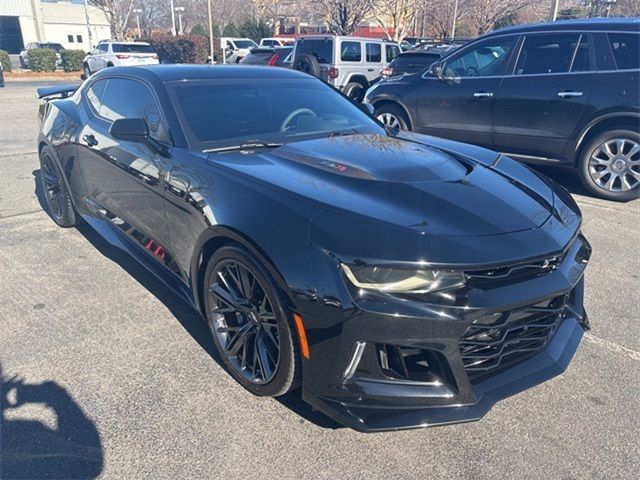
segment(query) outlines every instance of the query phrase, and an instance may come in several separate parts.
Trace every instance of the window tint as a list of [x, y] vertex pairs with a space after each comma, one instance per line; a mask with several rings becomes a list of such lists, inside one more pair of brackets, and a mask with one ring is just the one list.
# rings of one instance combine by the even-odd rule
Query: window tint
[[96, 113], [99, 113], [100, 109], [100, 105], [105, 91], [107, 80], [99, 80], [91, 84], [86, 93], [86, 97], [89, 102]]
[[113, 52], [120, 53], [155, 53], [150, 45], [138, 44], [123, 44], [113, 43], [112, 48]]
[[589, 53], [588, 40], [586, 35], [582, 35], [579, 43], [576, 50], [575, 50], [573, 62], [571, 68], [571, 72], [582, 72], [591, 71], [590, 64], [590, 58]]
[[99, 110], [99, 115], [104, 118], [111, 121], [122, 118], [142, 118], [146, 120], [150, 132], [155, 138], [163, 140], [166, 139], [166, 132], [163, 125], [160, 112], [154, 97], [148, 87], [138, 81], [119, 78], [108, 79], [107, 88]]
[[532, 35], [526, 37], [517, 62], [515, 74], [518, 75], [553, 73], [564, 73], [569, 71], [576, 47], [580, 38], [580, 34], [570, 34]]
[[341, 42], [341, 60], [351, 62], [359, 62], [362, 60], [361, 53], [361, 42], [345, 41]]
[[366, 43], [366, 61], [374, 63], [382, 63], [382, 57], [381, 44], [377, 43]]
[[399, 55], [400, 51], [399, 47], [396, 45], [385, 45], [386, 56], [386, 60], [387, 62], [391, 62], [393, 60]]
[[507, 37], [501, 37], [484, 41], [452, 59], [446, 65], [445, 75], [449, 77], [464, 77], [487, 76], [494, 76], [501, 75], [515, 41], [514, 35]]
[[315, 56], [319, 63], [333, 63], [333, 39], [328, 38], [316, 39], [310, 39], [306, 38], [299, 41], [296, 46], [296, 58], [303, 54], [311, 54]]
[[609, 40], [616, 64], [618, 69], [636, 69], [640, 68], [640, 35], [631, 33], [608, 33]]
[[398, 56], [391, 65], [395, 69], [405, 69], [413, 71], [424, 70], [436, 61], [440, 59], [440, 55], [436, 54], [422, 53], [405, 53]]

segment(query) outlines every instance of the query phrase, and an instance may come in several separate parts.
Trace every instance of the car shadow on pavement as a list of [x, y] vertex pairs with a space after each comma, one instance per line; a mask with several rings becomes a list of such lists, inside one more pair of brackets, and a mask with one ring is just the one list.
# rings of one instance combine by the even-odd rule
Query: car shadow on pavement
[[104, 458], [100, 436], [96, 427], [66, 390], [55, 382], [49, 381], [38, 384], [30, 384], [17, 377], [5, 378], [0, 364], [0, 479], [92, 479], [98, 477], [103, 468]]
[[[81, 220], [76, 228], [101, 254], [117, 264], [154, 296], [164, 304], [185, 329], [200, 346], [204, 350], [225, 370], [224, 364], [215, 347], [207, 326], [201, 315], [188, 303], [145, 268], [126, 253], [110, 244], [85, 222]], [[298, 415], [304, 420], [324, 428], [338, 429], [343, 427], [320, 412], [315, 410], [301, 398], [300, 388], [275, 399]], [[48, 213], [45, 199], [40, 180], [40, 169], [32, 172], [34, 179], [36, 196], [41, 207]]]

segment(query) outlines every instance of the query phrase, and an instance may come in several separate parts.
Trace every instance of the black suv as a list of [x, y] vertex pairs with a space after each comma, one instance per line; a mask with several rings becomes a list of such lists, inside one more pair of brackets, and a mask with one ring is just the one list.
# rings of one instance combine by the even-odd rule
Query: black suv
[[502, 29], [482, 37], [449, 55], [423, 72], [380, 82], [367, 92], [365, 101], [375, 106], [376, 117], [386, 125], [480, 145], [500, 151], [524, 162], [562, 165], [577, 169], [584, 184], [592, 193], [607, 199], [623, 201], [639, 198], [640, 187], [640, 19], [589, 19], [537, 24]]

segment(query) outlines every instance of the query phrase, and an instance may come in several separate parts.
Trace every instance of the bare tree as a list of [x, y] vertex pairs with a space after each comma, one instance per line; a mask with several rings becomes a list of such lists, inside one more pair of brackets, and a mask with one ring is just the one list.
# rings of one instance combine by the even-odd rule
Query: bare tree
[[370, 0], [370, 10], [379, 26], [384, 30], [388, 38], [397, 41], [401, 41], [411, 29], [419, 4], [419, 0]]
[[316, 4], [319, 12], [323, 15], [330, 30], [336, 34], [341, 35], [348, 35], [354, 32], [370, 11], [370, 0], [317, 0]]
[[532, 0], [467, 0], [463, 14], [468, 18], [479, 36], [492, 30], [499, 21], [505, 18], [516, 15], [519, 11], [534, 2]]
[[105, 14], [106, 18], [110, 25], [112, 37], [117, 40], [124, 40], [134, 4], [134, 0], [89, 0], [90, 4], [102, 10]]
[[454, 22], [458, 22], [462, 15], [464, 9], [469, 0], [458, 0], [458, 8], [456, 9], [454, 0], [421, 0], [420, 7], [424, 15], [424, 20], [429, 26], [435, 36], [439, 38], [448, 38], [451, 34]]

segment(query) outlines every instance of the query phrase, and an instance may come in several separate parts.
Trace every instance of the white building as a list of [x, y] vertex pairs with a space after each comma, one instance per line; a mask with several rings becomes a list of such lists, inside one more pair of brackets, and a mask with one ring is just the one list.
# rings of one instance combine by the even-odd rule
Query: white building
[[50, 42], [62, 44], [64, 48], [75, 49], [81, 49], [88, 52], [99, 40], [110, 39], [110, 27], [103, 12], [92, 6], [85, 7], [83, 0], [0, 0], [0, 49], [13, 53], [19, 53], [26, 44], [33, 42]]

